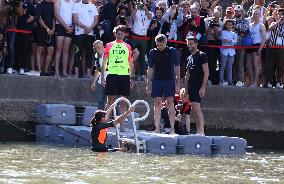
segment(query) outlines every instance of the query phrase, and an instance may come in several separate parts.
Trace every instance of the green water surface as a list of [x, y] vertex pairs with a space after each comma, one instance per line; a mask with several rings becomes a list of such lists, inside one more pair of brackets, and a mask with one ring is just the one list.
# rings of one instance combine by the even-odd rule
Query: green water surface
[[0, 144], [0, 183], [10, 183], [14, 184], [23, 183], [52, 183], [83, 184], [87, 183], [102, 184], [151, 183], [149, 184], [162, 183], [171, 184], [175, 183], [180, 184], [198, 183], [202, 184], [207, 183], [284, 183], [284, 153], [267, 151], [265, 152], [248, 153], [244, 156], [240, 157], [208, 157], [181, 155], [169, 156], [164, 156], [124, 153], [95, 153], [86, 148], [73, 148], [31, 143], [7, 143], [5, 144]]

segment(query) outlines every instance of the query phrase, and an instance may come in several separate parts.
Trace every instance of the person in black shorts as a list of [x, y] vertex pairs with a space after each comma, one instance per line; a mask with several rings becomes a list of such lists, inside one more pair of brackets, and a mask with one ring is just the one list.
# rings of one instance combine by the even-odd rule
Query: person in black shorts
[[[55, 25], [54, 8], [54, 4], [53, 0], [42, 0], [44, 1], [40, 1], [37, 5], [37, 10], [38, 22], [39, 24], [37, 28], [36, 35], [37, 44], [36, 61], [38, 71], [41, 72], [41, 66], [43, 66], [43, 72], [48, 73], [48, 69], [53, 57], [55, 42]], [[42, 57], [42, 54], [45, 46], [47, 47], [47, 54], [44, 60]], [[45, 61], [43, 65], [41, 61]]]
[[[132, 55], [132, 50], [130, 45], [124, 42], [124, 38], [126, 33], [126, 26], [120, 25], [114, 28], [114, 33], [116, 40], [107, 44], [106, 45], [103, 58], [103, 63], [101, 73], [101, 84], [105, 86], [105, 92], [107, 96], [107, 104], [106, 108], [108, 108], [115, 100], [118, 96], [123, 96], [125, 97], [130, 96], [130, 90], [134, 85], [134, 75]], [[123, 113], [127, 110], [127, 104], [124, 102], [120, 102], [120, 112]], [[105, 72], [108, 68], [108, 74], [105, 81]]]
[[167, 106], [169, 113], [169, 118], [171, 126], [170, 134], [174, 133], [175, 116], [174, 103], [174, 97], [175, 93], [179, 93], [180, 73], [180, 69], [178, 55], [176, 49], [171, 47], [166, 46], [167, 42], [167, 38], [164, 34], [160, 34], [156, 36], [155, 40], [157, 48], [151, 50], [149, 54], [149, 58], [148, 62], [149, 66], [147, 73], [147, 93], [151, 95], [154, 99], [154, 111], [155, 129], [155, 133], [160, 133], [161, 110], [162, 102], [163, 97], [165, 97], [167, 101]]
[[197, 134], [202, 135], [204, 135], [204, 121], [203, 114], [200, 107], [201, 99], [205, 94], [205, 89], [207, 82], [209, 74], [208, 63], [208, 58], [206, 54], [198, 50], [197, 47], [198, 46], [197, 39], [194, 37], [189, 37], [185, 40], [187, 40], [187, 46], [191, 54], [187, 59], [187, 64], [186, 81], [186, 89], [188, 93], [190, 101], [191, 101], [192, 111], [195, 113], [196, 117], [196, 122]]
[[59, 71], [60, 65], [62, 62], [62, 77], [70, 77], [67, 73], [67, 68], [72, 59], [69, 56], [70, 47], [72, 42], [72, 39], [74, 34], [74, 30], [72, 18], [72, 11], [74, 7], [75, 1], [69, 0], [54, 0], [54, 14], [56, 21], [55, 29], [56, 41], [55, 62], [55, 76], [59, 76], [60, 72]]
[[131, 106], [126, 112], [119, 116], [114, 120], [108, 121], [108, 118], [110, 114], [114, 107], [114, 103], [113, 105], [111, 105], [107, 111], [97, 110], [94, 115], [94, 116], [91, 121], [92, 131], [91, 129], [92, 147], [92, 151], [101, 152], [106, 152], [110, 151], [111, 147], [106, 145], [105, 140], [106, 142], [107, 136], [107, 130], [109, 127], [113, 127], [117, 125], [118, 124], [123, 124], [125, 120], [125, 119], [130, 113], [134, 112], [135, 108], [134, 106]]

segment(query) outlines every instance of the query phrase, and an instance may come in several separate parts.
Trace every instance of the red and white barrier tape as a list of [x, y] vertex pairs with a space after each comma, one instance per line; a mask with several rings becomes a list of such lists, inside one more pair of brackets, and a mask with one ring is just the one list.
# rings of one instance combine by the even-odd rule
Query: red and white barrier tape
[[[212, 45], [199, 45], [202, 47], [219, 48], [227, 48], [242, 49], [246, 49], [259, 48], [259, 46], [228, 46]], [[129, 39], [140, 40], [152, 40], [152, 38], [147, 36], [128, 36]], [[167, 42], [171, 43], [182, 44], [187, 44], [187, 43], [183, 41], [173, 40], [168, 40]], [[284, 46], [271, 46], [268, 48], [277, 49], [284, 49]], [[266, 48], [266, 46], [262, 47], [265, 48]]]

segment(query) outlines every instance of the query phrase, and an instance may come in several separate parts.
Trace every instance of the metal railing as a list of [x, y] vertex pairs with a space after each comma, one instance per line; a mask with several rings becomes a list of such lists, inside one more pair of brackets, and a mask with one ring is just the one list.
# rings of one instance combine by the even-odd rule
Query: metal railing
[[[139, 104], [142, 104], [146, 106], [146, 111], [145, 115], [139, 118], [135, 118], [134, 116], [134, 112], [131, 113], [131, 115], [133, 126], [134, 139], [136, 148], [136, 152], [139, 153], [140, 143], [140, 141], [138, 139], [136, 126], [135, 122], [141, 121], [145, 120], [148, 116], [150, 112], [150, 110], [149, 106], [147, 102], [143, 100], [136, 100], [132, 105], [131, 103], [128, 99], [124, 97], [119, 97], [121, 98], [116, 99], [115, 103], [114, 101], [115, 106], [113, 110], [115, 120], [117, 118], [117, 114], [116, 109], [117, 104], [121, 101], [125, 101], [128, 105], [129, 107], [131, 106], [135, 106]], [[120, 142], [121, 138], [120, 137], [119, 129], [119, 125], [120, 124], [116, 125], [116, 133], [119, 147], [121, 147]]]

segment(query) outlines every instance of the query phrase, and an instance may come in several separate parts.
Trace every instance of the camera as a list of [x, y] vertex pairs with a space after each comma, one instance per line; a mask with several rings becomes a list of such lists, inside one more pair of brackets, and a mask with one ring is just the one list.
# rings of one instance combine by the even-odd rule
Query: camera
[[152, 24], [157, 24], [157, 19], [152, 19]]
[[145, 5], [146, 4], [140, 4], [139, 7], [140, 10], [144, 10], [143, 9]]
[[196, 19], [192, 16], [186, 16], [186, 21], [190, 23], [194, 21]]
[[213, 20], [209, 20], [208, 25], [210, 28], [219, 27], [220, 27], [219, 23], [217, 23], [217, 22]]
[[120, 25], [127, 25], [127, 18], [125, 16], [121, 16], [119, 17]]
[[183, 101], [181, 100], [180, 99], [178, 103], [175, 107], [177, 111], [182, 111], [183, 107]]

